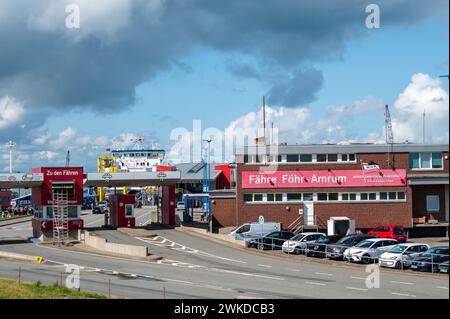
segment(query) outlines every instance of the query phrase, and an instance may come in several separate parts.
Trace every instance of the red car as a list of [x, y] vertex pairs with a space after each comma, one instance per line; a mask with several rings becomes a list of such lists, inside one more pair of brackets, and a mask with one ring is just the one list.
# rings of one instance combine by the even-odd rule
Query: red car
[[406, 242], [407, 240], [407, 234], [403, 226], [399, 225], [384, 225], [377, 227], [368, 232], [369, 235], [375, 235], [381, 238], [388, 238], [397, 240], [399, 242]]

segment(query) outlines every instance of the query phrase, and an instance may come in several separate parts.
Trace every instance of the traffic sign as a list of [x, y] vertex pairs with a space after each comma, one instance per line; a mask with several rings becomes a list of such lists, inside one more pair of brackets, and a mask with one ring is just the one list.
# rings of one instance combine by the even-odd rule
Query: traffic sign
[[264, 216], [260, 215], [262, 216], [259, 216], [258, 220], [259, 222], [259, 224], [264, 224]]

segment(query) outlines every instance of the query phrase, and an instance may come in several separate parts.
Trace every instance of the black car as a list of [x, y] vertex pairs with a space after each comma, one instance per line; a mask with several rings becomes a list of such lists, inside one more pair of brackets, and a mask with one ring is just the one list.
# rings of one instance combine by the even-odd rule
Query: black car
[[311, 257], [313, 257], [324, 258], [326, 254], [326, 249], [327, 245], [336, 243], [337, 242], [342, 238], [342, 236], [334, 235], [330, 236], [325, 236], [320, 238], [316, 241], [312, 243], [307, 243], [306, 254], [306, 256]]
[[262, 237], [257, 238], [253, 239], [248, 242], [247, 247], [253, 247], [261, 250], [268, 249], [276, 250], [274, 249], [280, 249], [285, 241], [291, 238], [295, 235], [293, 232], [287, 231], [274, 231]]
[[448, 261], [449, 255], [449, 247], [445, 246], [441, 246], [437, 247], [433, 247], [429, 249], [423, 253], [419, 255], [412, 260], [410, 268], [416, 271], [435, 272], [439, 272], [439, 265], [444, 262]]
[[440, 264], [439, 265], [439, 271], [442, 273], [447, 273], [448, 275], [449, 271], [449, 263], [448, 258], [446, 258], [448, 259]]
[[352, 235], [346, 236], [342, 238], [334, 244], [327, 245], [326, 252], [326, 257], [331, 259], [342, 260], [344, 251], [348, 248], [354, 246], [360, 242], [367, 239], [372, 238], [378, 238], [378, 236], [369, 235], [365, 234], [360, 234], [356, 235]]

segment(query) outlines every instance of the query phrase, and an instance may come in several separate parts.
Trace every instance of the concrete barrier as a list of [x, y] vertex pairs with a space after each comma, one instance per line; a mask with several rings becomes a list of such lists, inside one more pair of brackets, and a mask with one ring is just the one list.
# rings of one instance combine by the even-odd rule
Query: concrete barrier
[[5, 258], [9, 258], [17, 260], [22, 260], [34, 262], [37, 262], [37, 256], [33, 256], [15, 253], [0, 251], [0, 259], [1, 257]]
[[86, 230], [82, 231], [80, 229], [79, 234], [79, 240], [83, 242], [87, 245], [95, 249], [106, 252], [137, 257], [148, 257], [148, 247], [144, 246], [131, 245], [115, 243], [110, 243], [105, 239], [97, 235], [93, 234]]

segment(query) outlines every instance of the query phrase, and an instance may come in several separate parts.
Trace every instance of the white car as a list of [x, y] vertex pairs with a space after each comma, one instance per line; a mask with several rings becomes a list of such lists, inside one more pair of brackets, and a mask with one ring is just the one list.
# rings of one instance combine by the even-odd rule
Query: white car
[[318, 239], [326, 235], [327, 234], [315, 232], [306, 232], [304, 233], [300, 233], [296, 235], [290, 239], [284, 242], [282, 246], [282, 251], [285, 253], [290, 253], [299, 254], [303, 252], [306, 248], [307, 247], [307, 243], [316, 241]]
[[355, 246], [349, 248], [344, 251], [344, 259], [353, 262], [370, 263], [374, 263], [380, 256], [384, 252], [390, 249], [394, 245], [398, 244], [397, 240], [392, 239], [380, 238], [371, 238], [363, 241], [359, 243]]
[[427, 244], [417, 243], [405, 243], [393, 246], [390, 250], [382, 254], [379, 259], [379, 265], [383, 267], [394, 268], [400, 269], [406, 265], [407, 266], [412, 259], [416, 256], [424, 252], [430, 248]]

